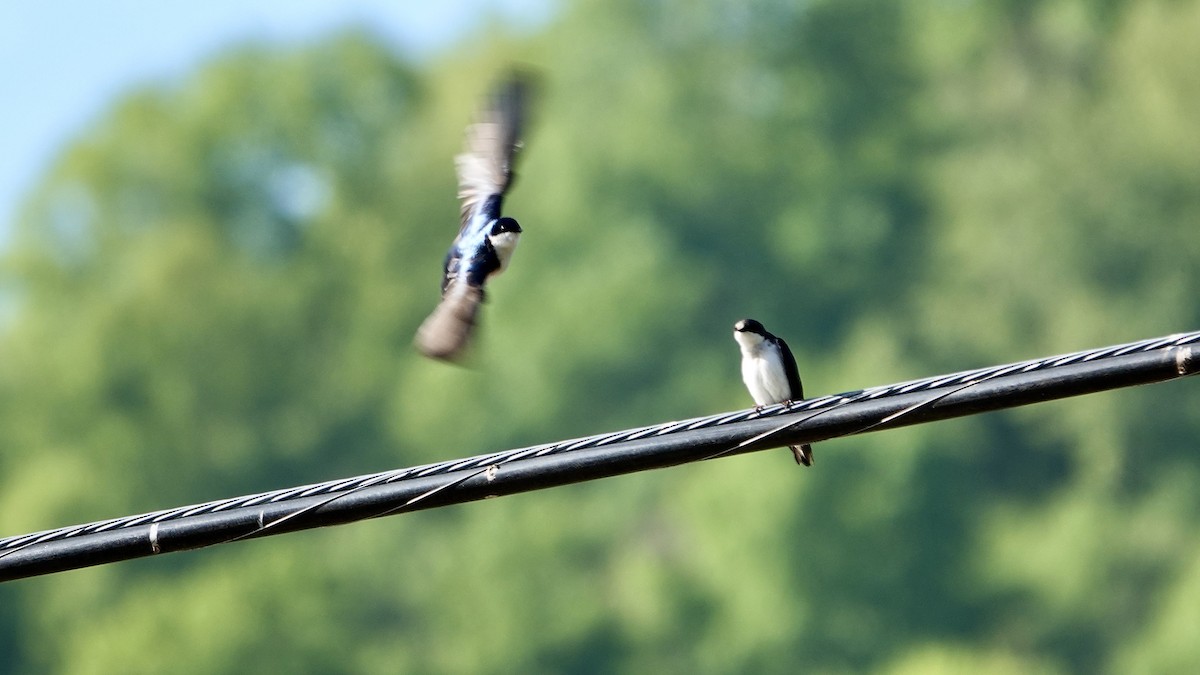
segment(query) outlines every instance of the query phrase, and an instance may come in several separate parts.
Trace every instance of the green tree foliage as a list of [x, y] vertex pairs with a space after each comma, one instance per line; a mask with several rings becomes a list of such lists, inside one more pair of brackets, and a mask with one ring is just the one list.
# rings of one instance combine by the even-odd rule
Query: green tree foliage
[[[72, 145], [30, 199], [2, 272], [11, 306], [0, 343], [0, 532], [15, 533], [745, 406], [730, 325], [752, 315], [790, 339], [812, 395], [1200, 327], [1200, 186], [1198, 2], [774, 3], [578, 0], [537, 35], [493, 38], [424, 66], [405, 63], [363, 34], [338, 35], [308, 49], [248, 48], [224, 56], [175, 86], [131, 93]], [[821, 444], [816, 468], [798, 472], [786, 450], [7, 584], [0, 588], [0, 667], [16, 672], [837, 672], [1182, 672], [1194, 669], [1198, 572], [1200, 395], [1191, 381]], [[452, 158], [475, 100], [509, 59], [542, 68], [546, 88], [509, 208], [527, 230], [513, 268], [493, 285], [471, 370], [422, 361], [409, 346], [413, 330], [436, 300], [439, 264], [457, 223]]]

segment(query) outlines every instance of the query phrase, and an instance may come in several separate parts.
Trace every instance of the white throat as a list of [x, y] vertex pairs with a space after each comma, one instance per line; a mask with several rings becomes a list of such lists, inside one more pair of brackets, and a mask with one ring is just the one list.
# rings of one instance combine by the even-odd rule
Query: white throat
[[754, 333], [739, 331], [734, 331], [734, 337], [744, 355], [749, 356], [755, 356], [761, 353], [765, 340], [761, 335]]
[[493, 235], [489, 235], [489, 240], [497, 254], [500, 266], [493, 274], [498, 274], [506, 269], [518, 242], [520, 232], [503, 232]]

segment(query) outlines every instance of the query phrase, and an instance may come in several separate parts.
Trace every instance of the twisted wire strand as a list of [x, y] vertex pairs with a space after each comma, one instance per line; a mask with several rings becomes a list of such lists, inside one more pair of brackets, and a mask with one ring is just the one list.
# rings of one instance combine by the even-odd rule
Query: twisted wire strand
[[861, 433], [976, 384], [1004, 375], [1029, 372], [1192, 344], [1200, 342], [1200, 330], [1123, 344], [942, 375], [784, 404], [776, 404], [757, 410], [752, 408], [515, 449], [260, 493], [48, 530], [0, 539], [0, 557], [39, 543], [169, 521], [204, 514], [325, 495], [329, 498], [265, 524], [253, 533], [241, 535], [234, 539], [251, 536], [365, 488], [416, 478], [471, 471], [379, 515], [400, 511], [435, 493], [499, 466], [524, 459], [566, 453], [636, 440], [791, 413], [807, 411], [811, 413], [797, 420], [790, 417], [787, 423], [707, 458], [717, 457], [785, 430], [797, 427], [814, 417], [854, 402], [939, 389], [935, 396], [845, 435]]

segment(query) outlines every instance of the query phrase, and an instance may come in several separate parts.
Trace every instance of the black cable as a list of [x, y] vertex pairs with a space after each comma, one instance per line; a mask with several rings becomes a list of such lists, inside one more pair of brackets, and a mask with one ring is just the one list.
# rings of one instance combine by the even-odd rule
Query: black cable
[[1200, 367], [1200, 331], [941, 376], [781, 405], [720, 414], [263, 493], [0, 539], [0, 581], [204, 546], [522, 492], [712, 458], [914, 424], [1191, 375]]

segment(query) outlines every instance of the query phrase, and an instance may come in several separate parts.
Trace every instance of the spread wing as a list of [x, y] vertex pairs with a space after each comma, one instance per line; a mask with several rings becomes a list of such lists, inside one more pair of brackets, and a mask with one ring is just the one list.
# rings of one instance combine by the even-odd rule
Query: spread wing
[[[503, 197], [514, 179], [514, 159], [521, 146], [528, 105], [533, 85], [532, 78], [528, 73], [514, 72], [503, 82], [471, 125], [467, 127], [464, 151], [455, 158], [459, 187], [458, 196], [461, 201], [461, 232], [477, 211], [488, 203], [490, 196]], [[496, 213], [493, 217], [499, 217], [499, 198], [495, 203]]]
[[415, 344], [422, 353], [432, 358], [449, 361], [457, 361], [463, 354], [476, 323], [479, 308], [484, 296], [483, 289], [466, 283], [457, 282], [450, 285], [441, 302], [419, 328], [415, 338]]

